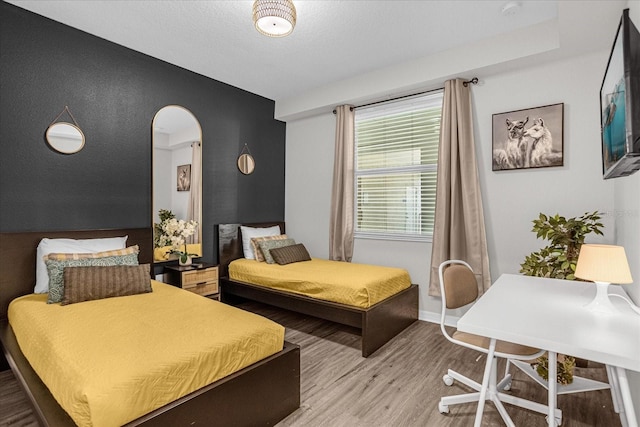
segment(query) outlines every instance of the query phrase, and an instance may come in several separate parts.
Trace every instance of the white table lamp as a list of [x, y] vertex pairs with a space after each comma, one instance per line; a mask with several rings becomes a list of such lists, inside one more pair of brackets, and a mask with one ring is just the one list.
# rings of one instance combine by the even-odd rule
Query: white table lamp
[[582, 279], [595, 282], [596, 286], [596, 296], [585, 308], [595, 311], [607, 313], [617, 313], [618, 311], [611, 302], [608, 295], [608, 287], [610, 283], [624, 284], [628, 284], [633, 282], [625, 251], [622, 246], [594, 244], [582, 244], [580, 251], [575, 273], [575, 276]]

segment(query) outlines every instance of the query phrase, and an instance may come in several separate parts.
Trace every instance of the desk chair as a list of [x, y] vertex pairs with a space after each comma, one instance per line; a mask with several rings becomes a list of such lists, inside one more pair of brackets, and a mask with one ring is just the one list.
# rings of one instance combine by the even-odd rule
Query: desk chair
[[[544, 414], [548, 414], [548, 407], [538, 403], [519, 398], [502, 392], [509, 389], [511, 384], [511, 376], [508, 372], [509, 366], [508, 362], [504, 378], [498, 384], [497, 379], [497, 358], [528, 360], [534, 359], [545, 353], [542, 350], [457, 331], [450, 335], [445, 328], [445, 316], [447, 309], [456, 309], [476, 301], [479, 295], [476, 277], [468, 263], [460, 260], [450, 260], [442, 263], [439, 267], [439, 274], [442, 302], [442, 308], [440, 324], [443, 335], [453, 343], [487, 354], [487, 358], [482, 385], [450, 369], [443, 377], [443, 381], [447, 386], [451, 386], [455, 379], [476, 391], [472, 393], [442, 397], [438, 407], [440, 413], [449, 413], [449, 405], [472, 402], [478, 402], [475, 424], [476, 427], [480, 426], [484, 409], [484, 404], [487, 399], [492, 401], [506, 424], [510, 427], [514, 425], [502, 402], [518, 406]], [[561, 410], [556, 410], [556, 420], [559, 425], [561, 420]]]

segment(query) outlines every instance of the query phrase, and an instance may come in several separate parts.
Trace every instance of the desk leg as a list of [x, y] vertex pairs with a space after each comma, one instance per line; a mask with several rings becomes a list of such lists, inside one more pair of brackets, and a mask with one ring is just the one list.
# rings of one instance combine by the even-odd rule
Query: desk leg
[[624, 406], [622, 399], [620, 386], [619, 381], [615, 367], [610, 365], [606, 365], [607, 374], [609, 381], [614, 411], [619, 415], [622, 427], [629, 427], [627, 417], [625, 413]]
[[479, 398], [474, 427], [480, 427], [482, 422], [483, 413], [486, 400], [486, 396], [489, 385], [489, 383], [492, 367], [493, 369], [493, 362], [495, 351], [496, 343], [496, 339], [491, 339], [488, 351], [486, 364], [481, 388]]
[[627, 425], [630, 427], [637, 427], [638, 425], [632, 400], [629, 387], [629, 384], [625, 369], [620, 367], [614, 367], [618, 381], [618, 385], [622, 400], [621, 404], [620, 413], [621, 417], [626, 415]]
[[[618, 383], [618, 378], [614, 366], [609, 365], [605, 365], [611, 391], [612, 401], [614, 407], [614, 411], [619, 414], [624, 409], [619, 406], [622, 405], [622, 401], [620, 393], [620, 389]], [[626, 427], [626, 417], [620, 417], [623, 422], [623, 427]]]
[[557, 352], [548, 351], [548, 412], [547, 419], [549, 427], [556, 427], [557, 425], [555, 417], [555, 412], [557, 405]]

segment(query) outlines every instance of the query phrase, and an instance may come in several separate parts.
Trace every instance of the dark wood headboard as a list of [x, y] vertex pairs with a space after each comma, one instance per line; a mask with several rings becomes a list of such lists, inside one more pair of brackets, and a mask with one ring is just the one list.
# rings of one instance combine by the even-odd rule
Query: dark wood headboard
[[127, 246], [138, 245], [140, 249], [139, 258], [140, 264], [152, 263], [153, 255], [153, 232], [151, 227], [147, 228], [94, 230], [42, 232], [30, 232], [0, 233], [0, 318], [6, 318], [9, 303], [15, 298], [32, 293], [35, 285], [36, 271], [36, 250], [41, 238], [67, 238], [80, 239], [114, 237], [128, 235]]
[[215, 239], [217, 243], [218, 253], [219, 276], [224, 277], [228, 276], [228, 266], [231, 261], [244, 257], [242, 243], [242, 239], [240, 226], [246, 226], [258, 228], [270, 227], [275, 225], [279, 226], [282, 234], [285, 234], [285, 223], [281, 221], [274, 221], [276, 222], [232, 224], [218, 224], [215, 228]]

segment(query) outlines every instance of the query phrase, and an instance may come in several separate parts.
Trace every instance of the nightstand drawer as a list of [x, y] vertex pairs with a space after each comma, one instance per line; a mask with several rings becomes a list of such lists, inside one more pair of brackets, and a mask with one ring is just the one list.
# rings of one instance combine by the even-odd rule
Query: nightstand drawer
[[194, 293], [205, 296], [213, 296], [219, 293], [218, 278], [218, 266], [202, 263], [191, 266], [179, 266], [177, 265], [165, 267], [165, 278], [166, 282], [173, 285]]
[[216, 286], [217, 284], [218, 276], [217, 271], [217, 267], [211, 267], [206, 269], [189, 271], [182, 272], [182, 287], [185, 289], [204, 284], [208, 282], [216, 282]]
[[211, 282], [205, 282], [198, 284], [188, 286], [184, 286], [183, 289], [196, 293], [200, 295], [210, 295], [218, 293], [218, 280]]

